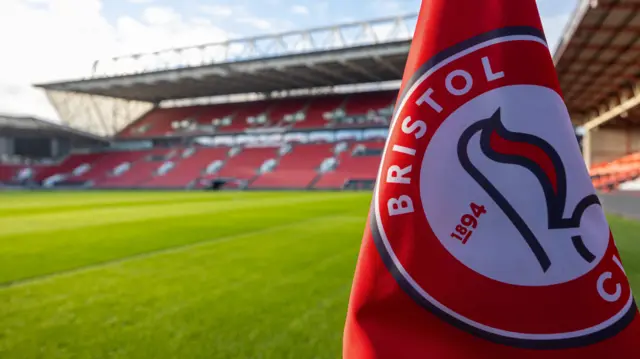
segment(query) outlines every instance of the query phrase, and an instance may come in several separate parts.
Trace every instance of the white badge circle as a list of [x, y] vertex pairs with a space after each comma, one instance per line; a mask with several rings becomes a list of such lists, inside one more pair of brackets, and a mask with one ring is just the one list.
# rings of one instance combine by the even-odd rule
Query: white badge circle
[[[463, 131], [476, 122], [488, 118], [500, 107], [502, 123], [508, 131], [533, 135], [542, 138], [552, 146], [562, 159], [566, 175], [567, 191], [564, 217], [569, 217], [579, 201], [594, 192], [583, 162], [564, 102], [557, 93], [548, 88], [531, 85], [515, 85], [500, 88], [487, 92], [468, 102], [451, 114], [438, 129], [428, 145], [422, 164], [420, 190], [425, 215], [437, 238], [450, 253], [467, 267], [484, 276], [506, 284], [529, 286], [546, 286], [571, 281], [587, 273], [597, 265], [607, 249], [609, 237], [609, 228], [600, 206], [592, 205], [583, 214], [579, 229], [548, 229], [546, 202], [542, 187], [530, 170], [520, 166], [492, 161], [481, 151], [479, 133], [472, 137], [467, 149], [471, 161], [516, 210], [539, 240], [552, 263], [547, 272], [543, 271], [531, 250], [513, 224], [487, 193], [461, 166], [457, 153], [457, 143]], [[471, 213], [469, 206], [471, 202], [485, 206], [486, 212], [478, 218], [478, 225], [465, 245], [451, 236], [463, 215]], [[596, 259], [589, 263], [578, 254], [570, 239], [576, 235], [581, 235], [585, 245]]]

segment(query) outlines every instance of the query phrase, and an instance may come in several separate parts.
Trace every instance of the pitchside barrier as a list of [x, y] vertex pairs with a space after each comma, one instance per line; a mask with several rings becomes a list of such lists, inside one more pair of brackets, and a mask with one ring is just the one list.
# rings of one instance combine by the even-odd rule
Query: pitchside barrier
[[600, 198], [603, 207], [606, 213], [614, 214], [633, 219], [640, 220], [640, 191], [618, 191], [620, 192], [602, 193], [597, 194]]

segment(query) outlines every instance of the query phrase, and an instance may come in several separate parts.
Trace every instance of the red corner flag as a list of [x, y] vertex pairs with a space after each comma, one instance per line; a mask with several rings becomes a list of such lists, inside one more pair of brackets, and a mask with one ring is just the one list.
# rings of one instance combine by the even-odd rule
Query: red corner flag
[[424, 358], [444, 359], [601, 358], [640, 358], [640, 323], [631, 291], [601, 207], [583, 163], [559, 86], [534, 0], [431, 0], [423, 2], [388, 140], [386, 144], [353, 285], [344, 338], [344, 359], [383, 359]]

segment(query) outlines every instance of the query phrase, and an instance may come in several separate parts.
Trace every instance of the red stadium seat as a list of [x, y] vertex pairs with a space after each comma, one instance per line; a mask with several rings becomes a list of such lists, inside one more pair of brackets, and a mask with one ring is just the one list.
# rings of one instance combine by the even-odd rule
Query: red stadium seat
[[181, 158], [180, 154], [173, 159], [175, 166], [165, 174], [155, 176], [145, 183], [145, 187], [155, 187], [159, 188], [164, 187], [185, 187], [200, 177], [204, 175], [204, 171], [208, 165], [217, 160], [224, 160], [227, 156], [229, 148], [213, 148], [197, 147], [192, 155], [186, 158]]
[[38, 171], [36, 171], [35, 180], [39, 182], [43, 181], [52, 176], [59, 174], [70, 175], [79, 167], [86, 164], [89, 166], [97, 161], [105, 155], [104, 153], [89, 153], [85, 154], [72, 154], [67, 157], [61, 162], [59, 164], [45, 167]]
[[[382, 142], [373, 142], [354, 143], [349, 150], [340, 154], [339, 158], [339, 162], [335, 170], [330, 172], [324, 173], [315, 184], [313, 188], [322, 189], [342, 189], [349, 180], [354, 180], [375, 181], [377, 175], [377, 171], [381, 160], [381, 147], [385, 144]], [[360, 146], [368, 150], [379, 150], [378, 154], [372, 155], [360, 155], [352, 153]]]
[[336, 96], [321, 97], [312, 100], [307, 109], [305, 119], [301, 121], [296, 122], [293, 127], [296, 129], [324, 128], [331, 122], [325, 118], [325, 113], [329, 113], [341, 107], [345, 100], [345, 96], [336, 95]]
[[286, 154], [280, 158], [274, 171], [262, 174], [251, 185], [252, 188], [307, 188], [319, 174], [317, 170], [323, 161], [334, 156], [333, 150], [334, 144], [307, 144], [294, 146], [292, 151]]
[[258, 171], [261, 165], [267, 160], [278, 157], [278, 148], [272, 148], [245, 148], [238, 154], [229, 158], [219, 172], [209, 177], [214, 178], [231, 178], [235, 179], [248, 180], [252, 179], [258, 175]]
[[153, 110], [129, 126], [119, 133], [118, 137], [161, 137], [173, 134], [176, 130], [173, 124], [190, 119], [195, 119], [196, 115], [202, 110], [202, 107], [194, 106], [193, 107], [173, 108], [162, 108]]

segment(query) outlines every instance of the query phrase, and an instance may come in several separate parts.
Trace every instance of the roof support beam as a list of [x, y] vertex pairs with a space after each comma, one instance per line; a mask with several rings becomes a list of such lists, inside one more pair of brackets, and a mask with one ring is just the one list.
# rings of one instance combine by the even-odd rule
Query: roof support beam
[[636, 35], [640, 33], [640, 27], [634, 26], [628, 26], [621, 28], [618, 26], [608, 26], [605, 25], [601, 26], [584, 26], [580, 28], [580, 31], [584, 30], [585, 32], [596, 33], [600, 33], [613, 34], [611, 33], [620, 34], [625, 34]]
[[592, 131], [590, 130], [585, 130], [585, 131], [582, 137], [582, 148], [583, 158], [587, 168], [588, 170], [591, 166], [592, 160], [592, 141], [591, 137]]
[[327, 79], [317, 77], [312, 74], [301, 74], [300, 72], [287, 70], [286, 68], [276, 68], [275, 70], [282, 74], [282, 76], [287, 77], [291, 77], [301, 79], [306, 81], [311, 84], [320, 84], [324, 86], [333, 86], [332, 82], [325, 80]]
[[[629, 47], [625, 45], [606, 44], [608, 50], [616, 51], [620, 51], [627, 50], [633, 52], [635, 52], [640, 51], [640, 46], [637, 44], [632, 45], [634, 46]], [[594, 44], [590, 43], [588, 44], [580, 45], [581, 48], [585, 50], [594, 50], [598, 51], [602, 49], [603, 44]]]
[[595, 8], [598, 10], [606, 11], [617, 10], [623, 10], [628, 9], [633, 10], [637, 8], [637, 5], [634, 3], [627, 3], [621, 2], [613, 4], [609, 3], [610, 4], [603, 4], [596, 2], [596, 4]]
[[308, 86], [308, 83], [304, 83], [299, 81], [291, 76], [281, 76], [275, 74], [271, 74], [266, 72], [261, 72], [259, 73], [254, 73], [255, 76], [267, 79], [267, 80], [282, 84], [284, 84], [288, 86], [292, 85], [300, 87]]
[[341, 72], [337, 71], [332, 71], [327, 69], [321, 65], [319, 64], [307, 64], [307, 67], [312, 70], [323, 74], [330, 77], [338, 79], [342, 81], [346, 80], [348, 82], [356, 82], [358, 81], [349, 76], [345, 75]]
[[383, 59], [379, 56], [374, 56], [373, 58], [375, 62], [381, 65], [390, 71], [395, 75], [401, 77], [403, 76], [402, 70], [400, 70]]
[[622, 92], [617, 99], [610, 101], [609, 104], [603, 105], [595, 112], [592, 114], [591, 119], [587, 122], [583, 126], [586, 131], [589, 131], [627, 112], [640, 104], [640, 83], [636, 83], [631, 90], [627, 90]]
[[373, 79], [377, 81], [381, 81], [380, 77], [374, 74], [373, 74], [362, 67], [360, 66], [347, 61], [340, 61], [340, 63], [344, 66], [360, 73]]

